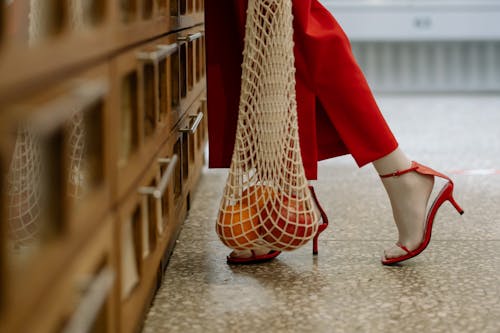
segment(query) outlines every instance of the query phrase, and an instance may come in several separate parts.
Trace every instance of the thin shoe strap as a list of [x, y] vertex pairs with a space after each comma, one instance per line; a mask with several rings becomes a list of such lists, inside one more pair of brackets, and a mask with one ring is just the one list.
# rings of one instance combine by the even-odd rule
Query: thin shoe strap
[[403, 170], [399, 170], [395, 172], [379, 176], [382, 178], [396, 177], [410, 172], [415, 171], [421, 174], [436, 176], [440, 177], [449, 181], [452, 182], [450, 178], [447, 176], [437, 171], [430, 168], [419, 163], [418, 162], [412, 161], [410, 168]]
[[403, 170], [399, 170], [392, 173], [381, 175], [379, 176], [382, 178], [387, 178], [400, 176], [407, 173], [418, 170], [418, 166], [413, 164], [417, 162], [412, 162], [412, 164], [410, 168]]
[[397, 246], [402, 249], [409, 254], [410, 253], [412, 252], [405, 246], [398, 242], [397, 244], [396, 242], [396, 246]]

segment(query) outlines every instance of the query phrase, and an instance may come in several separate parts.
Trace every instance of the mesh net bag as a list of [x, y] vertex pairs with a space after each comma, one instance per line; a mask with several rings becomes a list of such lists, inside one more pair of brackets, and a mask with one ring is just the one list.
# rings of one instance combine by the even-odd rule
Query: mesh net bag
[[289, 251], [298, 248], [315, 236], [320, 219], [315, 211], [305, 175], [300, 151], [295, 90], [295, 73], [293, 47], [292, 5], [291, 0], [249, 0], [247, 12], [246, 33], [243, 57], [241, 91], [235, 145], [229, 172], [219, 210], [216, 227], [217, 234], [226, 246], [237, 250], [254, 249], [264, 247], [281, 251]]

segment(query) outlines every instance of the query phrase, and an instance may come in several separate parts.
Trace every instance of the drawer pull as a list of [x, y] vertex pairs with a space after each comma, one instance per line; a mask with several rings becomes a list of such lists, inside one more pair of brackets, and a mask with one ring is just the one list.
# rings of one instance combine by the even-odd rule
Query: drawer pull
[[178, 41], [187, 42], [191, 42], [202, 37], [203, 35], [203, 33], [201, 32], [196, 32], [198, 33], [190, 34], [189, 34], [185, 36], [180, 36], [178, 37]]
[[188, 117], [192, 119], [194, 118], [195, 119], [192, 124], [191, 127], [188, 127], [180, 129], [179, 131], [183, 133], [187, 133], [194, 134], [196, 131], [203, 118], [204, 115], [203, 112], [199, 112], [196, 116], [192, 115]]
[[105, 302], [113, 285], [115, 274], [110, 268], [104, 268], [97, 276], [86, 283], [84, 283], [84, 288], [86, 292], [79, 304], [78, 307], [62, 332], [67, 333], [80, 333], [89, 332], [101, 308]]
[[155, 64], [163, 60], [177, 50], [177, 43], [170, 45], [163, 45], [157, 46], [158, 50], [156, 51], [148, 52], [144, 51], [140, 52], [137, 53], [137, 58], [142, 61]]
[[170, 56], [178, 50], [178, 44], [176, 43], [172, 43], [174, 44], [164, 45], [163, 44], [157, 45], [157, 48], [164, 52], [165, 56], [166, 57]]
[[178, 161], [178, 157], [175, 153], [171, 158], [161, 158], [157, 160], [161, 164], [168, 164], [167, 169], [163, 175], [157, 187], [143, 187], [139, 188], [139, 193], [147, 195], [153, 195], [154, 198], [159, 199], [163, 196], [166, 189], [168, 185], [175, 168]]

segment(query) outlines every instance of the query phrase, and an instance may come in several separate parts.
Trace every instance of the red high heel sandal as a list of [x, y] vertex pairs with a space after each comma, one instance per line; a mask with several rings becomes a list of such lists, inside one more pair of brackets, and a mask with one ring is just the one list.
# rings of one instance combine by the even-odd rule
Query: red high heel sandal
[[[260, 255], [256, 255], [254, 250], [251, 250], [253, 256], [246, 258], [242, 258], [227, 256], [227, 262], [230, 264], [251, 264], [265, 262], [275, 258], [282, 252], [280, 251], [272, 250], [266, 254]], [[313, 254], [316, 255], [318, 254], [318, 238], [321, 233], [328, 227], [328, 218], [326, 214], [320, 204], [317, 198], [314, 188], [311, 186], [309, 186], [313, 199], [320, 212], [322, 222], [319, 226], [316, 234], [313, 239]]]
[[453, 198], [453, 191], [454, 185], [452, 181], [449, 177], [430, 168], [413, 161], [411, 167], [408, 169], [380, 176], [381, 178], [396, 177], [413, 171], [424, 175], [436, 176], [448, 180], [434, 201], [427, 215], [422, 243], [414, 250], [410, 250], [400, 243], [396, 243], [397, 246], [404, 250], [406, 254], [399, 257], [391, 258], [384, 258], [381, 260], [382, 264], [387, 265], [398, 263], [416, 256], [426, 249], [431, 239], [432, 228], [435, 216], [438, 210], [445, 201], [449, 201], [461, 215], [465, 212], [463, 210]]

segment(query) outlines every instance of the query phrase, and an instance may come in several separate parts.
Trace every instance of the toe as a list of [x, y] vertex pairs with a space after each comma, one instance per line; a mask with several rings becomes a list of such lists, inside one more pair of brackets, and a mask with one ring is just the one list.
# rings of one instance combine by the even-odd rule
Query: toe
[[235, 250], [230, 253], [230, 257], [235, 258], [249, 258], [253, 255], [252, 254], [251, 250]]
[[396, 245], [384, 250], [384, 257], [387, 259], [389, 259], [403, 256], [403, 255], [407, 254], [407, 252], [403, 250], [403, 249]]
[[252, 250], [235, 250], [231, 252], [230, 257], [235, 258], [244, 258], [242, 259], [250, 258], [255, 255], [255, 256], [259, 256], [263, 255], [268, 254], [271, 250], [267, 248], [256, 248], [258, 249], [254, 249], [252, 254]]

